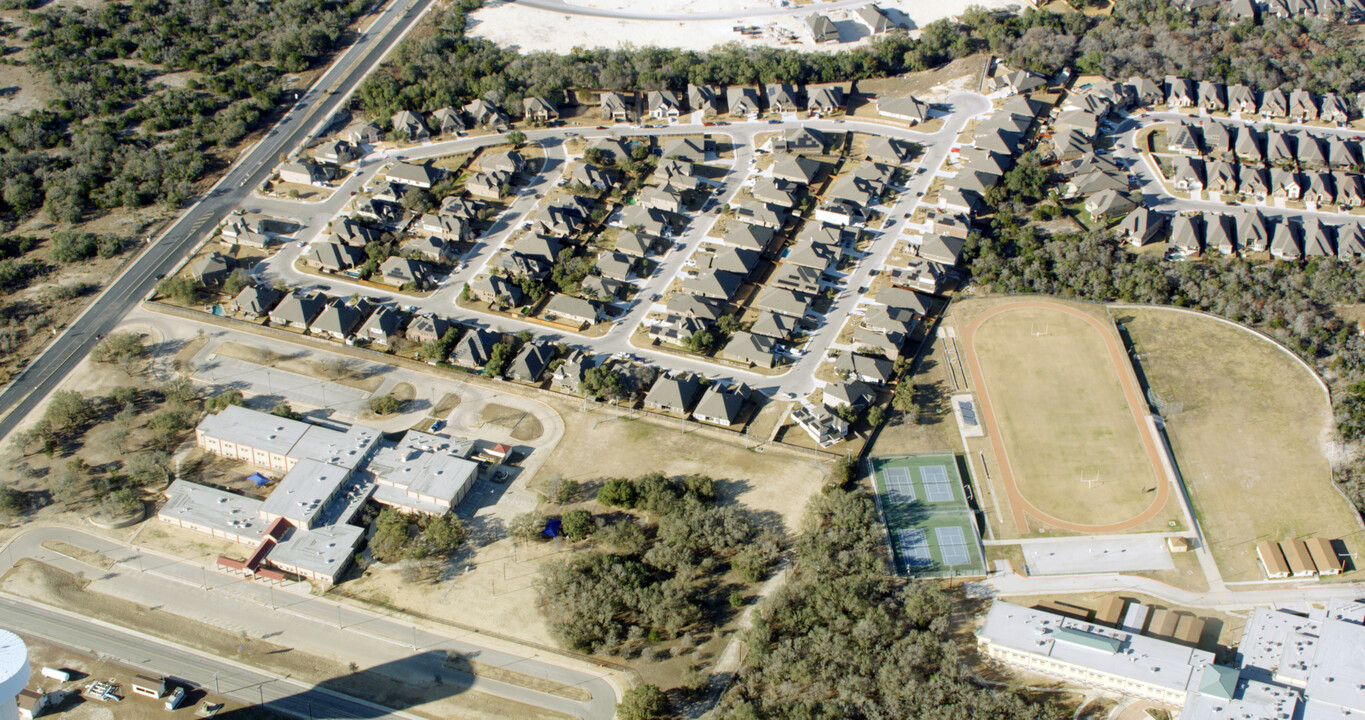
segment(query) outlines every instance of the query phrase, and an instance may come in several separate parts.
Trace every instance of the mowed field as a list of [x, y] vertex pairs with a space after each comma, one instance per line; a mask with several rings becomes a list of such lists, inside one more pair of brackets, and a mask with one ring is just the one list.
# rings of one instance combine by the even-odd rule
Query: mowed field
[[1141, 354], [1146, 379], [1168, 405], [1180, 405], [1178, 412], [1168, 412], [1165, 421], [1176, 458], [1210, 548], [1226, 581], [1253, 581], [1261, 578], [1255, 551], [1256, 541], [1320, 536], [1343, 541], [1351, 554], [1365, 552], [1356, 512], [1335, 489], [1325, 451], [1333, 417], [1326, 396], [1308, 371], [1269, 341], [1212, 319], [1161, 309], [1121, 310], [1113, 314], [1124, 324]]
[[[1009, 309], [992, 302], [959, 306], [966, 312], [955, 321], [961, 334], [974, 318], [981, 321], [970, 339], [982, 377], [976, 393], [987, 395], [1014, 482], [1028, 506], [1022, 510], [1032, 517], [1028, 527], [1004, 528], [1005, 533], [1058, 526], [1047, 518], [1081, 526], [1110, 526], [1136, 520], [1157, 503], [1159, 512], [1128, 527], [1098, 528], [1094, 531], [1167, 530], [1179, 514], [1173, 501], [1163, 506], [1165, 478], [1158, 475], [1139, 427], [1118, 375], [1123, 370], [1110, 354], [1105, 332], [1114, 333], [1110, 321], [1099, 308], [1044, 300]], [[1021, 504], [1006, 491], [1002, 496], [1013, 504]], [[1021, 522], [1020, 508], [1012, 508], [1016, 523]], [[1093, 326], [1087, 317], [1102, 325], [1103, 330]]]

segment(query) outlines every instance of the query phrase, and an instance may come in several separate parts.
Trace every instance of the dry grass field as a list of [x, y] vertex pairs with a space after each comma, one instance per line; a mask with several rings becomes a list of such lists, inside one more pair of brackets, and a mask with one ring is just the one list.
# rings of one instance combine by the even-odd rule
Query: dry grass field
[[976, 333], [974, 343], [1015, 480], [1022, 495], [1039, 510], [1065, 522], [1093, 525], [1118, 523], [1139, 515], [1152, 504], [1158, 479], [1144, 449], [1140, 433], [1101, 335], [1082, 318], [1046, 308], [1023, 308], [986, 319]]
[[1196, 513], [1225, 580], [1235, 582], [1261, 579], [1254, 547], [1257, 541], [1319, 536], [1342, 540], [1351, 553], [1365, 552], [1357, 513], [1334, 488], [1326, 452], [1333, 416], [1325, 395], [1308, 371], [1268, 341], [1214, 320], [1167, 310], [1115, 310], [1115, 318], [1124, 323], [1142, 356], [1142, 366], [1150, 384], [1165, 402], [1181, 406], [1165, 418], [1171, 443]]

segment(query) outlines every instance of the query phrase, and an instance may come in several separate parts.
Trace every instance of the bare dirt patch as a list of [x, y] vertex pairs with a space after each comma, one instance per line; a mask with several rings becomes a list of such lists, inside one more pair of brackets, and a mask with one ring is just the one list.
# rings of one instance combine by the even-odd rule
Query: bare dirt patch
[[372, 373], [375, 364], [351, 362], [344, 358], [321, 361], [314, 359], [304, 352], [287, 355], [264, 348], [233, 342], [225, 342], [213, 349], [216, 354], [309, 377], [317, 377], [346, 386], [370, 392], [376, 391], [383, 382], [383, 378]]
[[514, 439], [525, 442], [536, 440], [543, 435], [544, 429], [540, 421], [528, 411], [490, 402], [481, 409], [481, 422], [503, 428], [508, 430]]

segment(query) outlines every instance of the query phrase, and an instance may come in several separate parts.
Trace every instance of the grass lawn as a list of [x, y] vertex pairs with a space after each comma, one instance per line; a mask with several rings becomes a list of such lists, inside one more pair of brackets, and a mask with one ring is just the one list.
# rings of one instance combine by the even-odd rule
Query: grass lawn
[[[1192, 503], [1225, 580], [1235, 582], [1261, 579], [1254, 547], [1257, 541], [1320, 536], [1343, 540], [1351, 553], [1365, 552], [1356, 512], [1335, 489], [1325, 452], [1333, 415], [1324, 394], [1307, 370], [1266, 340], [1211, 319], [1165, 310], [1121, 310], [1114, 313], [1125, 325], [1143, 356], [1142, 365], [1148, 381], [1166, 403], [1183, 406], [1165, 418], [1174, 453], [1192, 498]], [[1365, 575], [1358, 571], [1342, 577]]]
[[1115, 523], [1135, 517], [1152, 504], [1157, 478], [1147, 456], [1138, 427], [1125, 398], [1116, 369], [1098, 332], [1080, 318], [1056, 310], [1030, 308], [1013, 310], [986, 320], [976, 333], [974, 342], [1016, 483], [1024, 497], [1042, 511], [1060, 520], [1093, 525]]

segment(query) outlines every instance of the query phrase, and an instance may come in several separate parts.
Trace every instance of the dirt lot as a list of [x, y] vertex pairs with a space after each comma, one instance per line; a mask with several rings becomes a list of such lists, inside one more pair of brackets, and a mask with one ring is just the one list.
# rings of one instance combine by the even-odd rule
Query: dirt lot
[[310, 377], [319, 377], [350, 387], [370, 392], [376, 391], [385, 379], [377, 375], [369, 374], [366, 369], [378, 367], [368, 363], [349, 362], [342, 358], [337, 358], [335, 362], [321, 362], [308, 358], [306, 353], [296, 352], [289, 354], [278, 353], [251, 346], [233, 342], [224, 342], [214, 349], [215, 354]]
[[[1039, 509], [1060, 520], [1089, 525], [1117, 523], [1138, 515], [1152, 503], [1152, 490], [1159, 481], [1142, 444], [1141, 432], [1125, 399], [1114, 365], [1097, 332], [1082, 319], [1049, 309], [1021, 309], [988, 319], [975, 335], [975, 345], [1016, 482], [1022, 494]], [[979, 314], [986, 306], [970, 303], [968, 312]], [[959, 326], [965, 325], [966, 313], [959, 312], [954, 319]]]
[[818, 490], [829, 463], [796, 458], [786, 454], [757, 452], [692, 431], [683, 436], [678, 430], [641, 420], [621, 420], [591, 411], [582, 414], [578, 406], [559, 402], [550, 402], [565, 420], [565, 435], [532, 484], [535, 489], [556, 475], [586, 483], [619, 476], [636, 476], [655, 471], [671, 475], [701, 473], [716, 477], [721, 494], [756, 511], [774, 513], [781, 518], [789, 532], [795, 532], [807, 498]]
[[[1358, 516], [1334, 487], [1326, 454], [1332, 426], [1332, 412], [1319, 386], [1303, 367], [1266, 340], [1214, 320], [1172, 311], [1123, 309], [1114, 313], [1131, 332], [1149, 382], [1169, 406], [1165, 419], [1174, 453], [1200, 522], [1225, 581], [1249, 581], [1261, 578], [1255, 551], [1256, 541], [1320, 536], [1342, 541], [1350, 553], [1365, 552]], [[1358, 571], [1342, 577], [1359, 579], [1365, 575]]]

